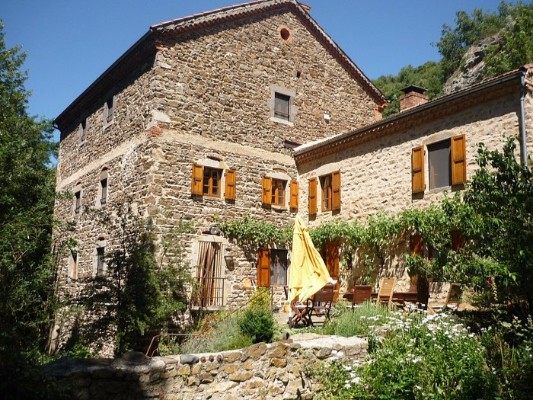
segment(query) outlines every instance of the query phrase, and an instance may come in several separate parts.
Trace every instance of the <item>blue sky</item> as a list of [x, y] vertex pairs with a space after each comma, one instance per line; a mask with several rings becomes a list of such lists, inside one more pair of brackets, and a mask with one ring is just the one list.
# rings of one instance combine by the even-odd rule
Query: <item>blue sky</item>
[[[0, 17], [4, 22], [4, 32], [8, 48], [19, 44], [28, 54], [24, 68], [30, 73], [26, 86], [32, 93], [29, 104], [30, 114], [54, 119], [87, 87], [154, 24], [208, 10], [243, 2], [239, 0], [123, 0], [3, 0], [0, 9]], [[460, 10], [471, 12], [474, 8], [495, 11], [501, 0], [308, 0], [304, 2], [311, 6], [311, 15], [364, 72], [371, 79], [387, 74], [397, 74], [402, 67], [409, 65], [417, 66], [427, 61], [440, 59], [434, 43], [439, 39], [443, 23], [453, 25], [456, 12]]]

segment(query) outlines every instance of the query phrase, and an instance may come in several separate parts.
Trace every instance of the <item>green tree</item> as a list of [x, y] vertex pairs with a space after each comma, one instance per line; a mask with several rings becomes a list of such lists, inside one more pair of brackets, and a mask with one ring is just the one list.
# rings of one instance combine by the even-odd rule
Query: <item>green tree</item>
[[515, 141], [509, 139], [504, 146], [503, 151], [489, 151], [481, 144], [476, 160], [481, 168], [476, 171], [464, 196], [464, 202], [471, 212], [468, 220], [476, 222], [465, 226], [467, 235], [473, 242], [473, 250], [476, 255], [485, 259], [502, 272], [501, 276], [515, 276], [516, 279], [496, 280], [499, 300], [505, 299], [526, 300], [530, 307], [533, 303], [533, 172], [530, 165], [524, 167], [518, 163], [515, 154]]
[[54, 192], [54, 170], [47, 165], [57, 146], [52, 141], [50, 121], [40, 120], [27, 114], [27, 102], [30, 94], [24, 88], [26, 73], [20, 70], [26, 56], [17, 47], [7, 48], [4, 40], [3, 25], [0, 20], [0, 171], [0, 266], [0, 353], [18, 352], [29, 359], [34, 359], [44, 347], [53, 296], [53, 265], [50, 254]]

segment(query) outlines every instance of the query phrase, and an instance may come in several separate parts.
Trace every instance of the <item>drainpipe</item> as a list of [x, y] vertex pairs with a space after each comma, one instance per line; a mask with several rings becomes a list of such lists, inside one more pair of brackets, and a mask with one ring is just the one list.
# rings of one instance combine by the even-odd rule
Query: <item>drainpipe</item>
[[520, 104], [519, 119], [520, 146], [520, 154], [521, 164], [523, 167], [527, 166], [528, 155], [527, 154], [526, 134], [525, 113], [525, 98], [527, 90], [525, 80], [526, 71], [527, 70], [523, 69], [520, 82], [521, 86]]

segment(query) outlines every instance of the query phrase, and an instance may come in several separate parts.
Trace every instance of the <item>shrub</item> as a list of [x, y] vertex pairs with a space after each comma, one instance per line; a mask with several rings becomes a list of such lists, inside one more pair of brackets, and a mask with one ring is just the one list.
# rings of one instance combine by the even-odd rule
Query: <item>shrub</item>
[[362, 336], [370, 335], [374, 330], [375, 326], [383, 325], [386, 321], [386, 318], [390, 313], [386, 307], [378, 307], [374, 304], [366, 302], [360, 305], [352, 310], [353, 309], [347, 309], [339, 315], [331, 324], [331, 333], [340, 336], [348, 337], [357, 335]]
[[253, 306], [252, 308], [247, 309], [239, 320], [239, 326], [242, 333], [250, 337], [253, 343], [266, 342], [270, 342], [274, 334], [274, 320], [270, 310]]

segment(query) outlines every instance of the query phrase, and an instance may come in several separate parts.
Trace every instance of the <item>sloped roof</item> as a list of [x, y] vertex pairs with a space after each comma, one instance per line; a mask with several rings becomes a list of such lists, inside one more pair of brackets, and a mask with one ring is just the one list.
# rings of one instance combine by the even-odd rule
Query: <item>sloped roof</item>
[[403, 129], [419, 125], [463, 110], [467, 107], [479, 104], [493, 99], [511, 91], [520, 91], [520, 80], [525, 70], [533, 65], [527, 65], [523, 67], [484, 81], [448, 95], [443, 96], [431, 101], [390, 116], [379, 121], [357, 129], [353, 131], [346, 132], [304, 144], [294, 149], [294, 156], [297, 163], [304, 162], [343, 150], [349, 147], [353, 147], [370, 140], [386, 135], [393, 134]]
[[386, 98], [372, 83], [348, 56], [320, 26], [297, 0], [257, 0], [245, 3], [212, 10], [164, 22], [151, 26], [148, 32], [144, 35], [119, 58], [56, 118], [55, 123], [61, 128], [70, 123], [70, 119], [78, 119], [85, 108], [93, 106], [95, 101], [109, 92], [116, 82], [138, 67], [141, 62], [156, 52], [157, 41], [159, 37], [169, 35], [173, 36], [194, 31], [200, 31], [209, 27], [233, 21], [244, 19], [250, 16], [276, 10], [286, 9], [294, 13], [302, 23], [345, 69], [363, 88], [370, 97], [379, 105], [386, 103]]

